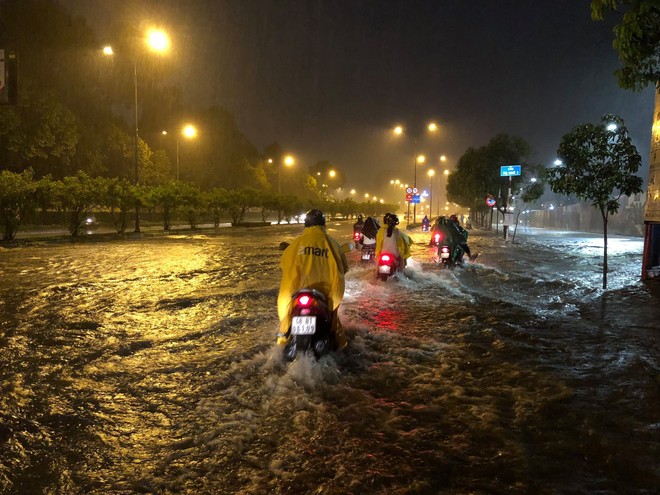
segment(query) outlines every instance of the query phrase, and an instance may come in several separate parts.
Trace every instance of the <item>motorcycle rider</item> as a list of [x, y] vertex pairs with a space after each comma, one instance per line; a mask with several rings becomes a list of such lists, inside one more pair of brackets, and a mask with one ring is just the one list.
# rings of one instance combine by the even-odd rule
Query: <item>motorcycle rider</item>
[[427, 215], [425, 215], [422, 221], [422, 230], [425, 232], [429, 230], [430, 226], [430, 221]]
[[444, 216], [440, 216], [437, 220], [434, 229], [434, 236], [437, 231], [442, 235], [438, 244], [445, 244], [449, 245], [451, 252], [454, 253], [457, 247], [463, 247], [461, 246], [465, 241], [465, 239], [461, 233], [456, 227], [453, 221]]
[[375, 253], [376, 259], [379, 259], [381, 252], [386, 252], [391, 254], [397, 258], [399, 268], [405, 267], [410, 256], [410, 246], [412, 242], [411, 238], [402, 232], [395, 226], [399, 224], [399, 218], [394, 213], [386, 213], [383, 220], [387, 228], [379, 230], [376, 236], [376, 251]]
[[377, 234], [380, 229], [380, 226], [376, 219], [370, 216], [368, 216], [364, 222], [362, 229], [363, 241], [362, 239], [363, 248], [370, 249], [375, 249], [376, 239]]
[[280, 329], [277, 337], [277, 343], [282, 346], [286, 344], [288, 334], [291, 324], [289, 309], [293, 293], [302, 288], [310, 288], [318, 290], [327, 296], [329, 305], [333, 310], [333, 329], [339, 350], [345, 348], [347, 343], [344, 331], [338, 317], [338, 309], [344, 295], [345, 285], [345, 274], [348, 270], [348, 263], [339, 243], [326, 234], [326, 221], [324, 213], [317, 209], [311, 209], [305, 215], [305, 228], [302, 234], [285, 249], [280, 262], [282, 277], [278, 298], [278, 314], [280, 321]]
[[461, 226], [457, 215], [453, 213], [450, 217], [450, 220], [454, 225], [462, 237], [463, 240], [459, 244], [465, 253], [469, 258], [472, 262], [475, 258], [476, 260], [477, 255], [472, 256], [470, 249], [467, 243], [468, 235], [469, 235], [468, 231]]
[[357, 219], [357, 221], [353, 226], [354, 231], [358, 230], [361, 231], [364, 225], [363, 215], [362, 214], [358, 214]]
[[362, 230], [364, 225], [363, 216], [360, 214], [358, 214], [357, 221], [353, 226], [353, 239], [356, 244], [362, 244], [363, 242]]

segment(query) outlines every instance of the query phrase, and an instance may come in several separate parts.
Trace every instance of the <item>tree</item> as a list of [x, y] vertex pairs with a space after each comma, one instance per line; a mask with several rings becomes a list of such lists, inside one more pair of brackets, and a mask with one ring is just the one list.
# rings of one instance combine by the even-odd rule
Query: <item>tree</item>
[[0, 109], [0, 120], [4, 122], [0, 126], [0, 156], [3, 161], [3, 168], [10, 168], [21, 171], [31, 167], [37, 177], [52, 173], [60, 178], [72, 172], [68, 167], [75, 152], [79, 137], [75, 117], [71, 111], [60, 103], [54, 96], [52, 92], [42, 91], [28, 84], [23, 86], [22, 95], [16, 107], [4, 107]]
[[250, 195], [250, 192], [244, 189], [233, 189], [228, 191], [228, 198], [229, 202], [228, 211], [232, 221], [232, 225], [237, 225], [243, 222], [246, 210], [252, 205], [253, 200]]
[[141, 162], [140, 183], [153, 186], [163, 184], [174, 179], [171, 169], [171, 164], [169, 158], [164, 150], [151, 151], [145, 141], [140, 140], [140, 144], [143, 144], [146, 153], [145, 160]]
[[592, 0], [591, 4], [592, 16], [593, 20], [603, 20], [607, 11], [614, 11], [621, 7], [627, 7], [620, 24], [614, 27], [615, 38], [613, 44], [618, 54], [623, 66], [615, 72], [620, 86], [627, 89], [640, 90], [651, 84], [656, 85], [660, 80], [660, 3], [656, 0]]
[[136, 195], [135, 186], [130, 183], [127, 179], [112, 178], [110, 179], [105, 179], [104, 183], [103, 193], [100, 198], [99, 205], [109, 209], [111, 217], [117, 233], [124, 234], [127, 226], [127, 218], [129, 210], [136, 204]]
[[2, 222], [4, 229], [3, 240], [13, 240], [27, 210], [31, 207], [35, 200], [36, 183], [33, 179], [32, 171], [29, 169], [20, 174], [16, 174], [8, 171], [0, 171], [0, 222]]
[[[483, 223], [485, 215], [489, 210], [485, 203], [485, 198], [489, 195], [500, 196], [498, 203], [504, 206], [501, 195], [506, 192], [508, 185], [503, 182], [500, 176], [500, 167], [504, 165], [521, 164], [526, 170], [526, 161], [530, 154], [530, 147], [522, 138], [505, 134], [499, 134], [492, 138], [488, 144], [477, 149], [469, 148], [464, 155], [460, 157], [455, 171], [449, 175], [447, 183], [447, 194], [448, 200], [470, 209], [475, 212], [481, 213]], [[513, 187], [517, 187], [522, 178], [513, 177], [511, 182]]]
[[76, 176], [64, 177], [61, 182], [56, 182], [56, 195], [59, 204], [63, 209], [69, 213], [69, 231], [73, 237], [77, 236], [84, 217], [91, 213], [93, 207], [98, 206], [100, 200], [103, 195], [104, 183], [100, 178], [92, 178], [84, 172], [79, 172]]
[[304, 209], [304, 202], [299, 198], [292, 195], [284, 196], [283, 209], [283, 216], [289, 225], [292, 218], [296, 217], [301, 214]]
[[515, 238], [520, 215], [526, 208], [535, 203], [543, 196], [545, 188], [544, 179], [546, 175], [546, 169], [541, 165], [531, 166], [531, 170], [527, 170], [525, 176], [525, 181], [520, 188], [520, 192], [517, 196], [515, 203], [514, 201], [516, 215], [514, 232], [512, 238], [512, 243], [515, 242]]
[[182, 198], [186, 190], [190, 186], [180, 181], [173, 181], [157, 186], [150, 189], [149, 202], [152, 206], [161, 207], [163, 215], [163, 231], [170, 231], [172, 217], [175, 212], [182, 204]]
[[210, 191], [206, 191], [204, 194], [205, 198], [205, 202], [212, 214], [214, 222], [214, 227], [219, 227], [222, 213], [228, 210], [230, 205], [227, 190], [220, 188], [215, 188]]
[[580, 199], [591, 201], [593, 206], [600, 210], [603, 221], [604, 248], [603, 267], [603, 289], [607, 288], [607, 227], [609, 215], [617, 212], [619, 208], [619, 198], [623, 195], [631, 196], [642, 191], [642, 178], [635, 175], [641, 164], [641, 157], [633, 144], [622, 119], [614, 115], [604, 115], [599, 125], [583, 124], [576, 127], [562, 138], [557, 154], [562, 161], [561, 165], [548, 169], [547, 177], [548, 183], [554, 192], [567, 195], [574, 194]]

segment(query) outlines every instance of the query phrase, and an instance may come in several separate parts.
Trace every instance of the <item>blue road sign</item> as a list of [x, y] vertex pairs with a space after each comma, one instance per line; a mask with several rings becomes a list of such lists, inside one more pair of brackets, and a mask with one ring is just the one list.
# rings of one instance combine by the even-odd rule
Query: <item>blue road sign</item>
[[501, 166], [500, 175], [500, 176], [505, 177], [516, 176], [520, 176], [521, 174], [521, 165], [508, 165], [506, 166]]
[[421, 199], [419, 194], [414, 194], [412, 199], [412, 203], [420, 203]]

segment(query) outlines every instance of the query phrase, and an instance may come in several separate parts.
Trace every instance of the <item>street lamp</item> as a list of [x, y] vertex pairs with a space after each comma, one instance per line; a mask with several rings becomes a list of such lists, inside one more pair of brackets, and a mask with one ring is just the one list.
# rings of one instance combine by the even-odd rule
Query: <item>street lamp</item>
[[433, 178], [435, 174], [435, 170], [433, 169], [429, 169], [427, 173], [430, 179], [430, 183], [429, 204], [429, 217], [432, 218], [432, 196], [433, 182]]
[[[419, 155], [415, 154], [414, 161], [414, 177], [413, 188], [417, 188], [416, 179], [417, 163], [424, 163], [425, 159], [424, 155]], [[426, 132], [433, 134], [437, 133], [439, 129], [437, 124], [435, 122], [431, 122], [426, 125]], [[404, 134], [404, 129], [401, 125], [397, 125], [393, 130], [393, 133], [398, 136]], [[413, 223], [416, 223], [416, 203], [413, 203]], [[410, 203], [408, 203], [408, 224], [410, 219]], [[413, 141], [416, 148], [417, 142], [416, 137]]]
[[[278, 179], [278, 195], [281, 195], [281, 164], [282, 162], [288, 167], [294, 166], [295, 160], [292, 155], [287, 155], [282, 159], [277, 161]], [[274, 159], [269, 158], [268, 163], [272, 164]]]
[[[448, 169], [445, 169], [443, 173], [443, 174], [445, 177], [445, 196], [447, 196], [447, 185], [448, 177], [449, 173], [450, 173]], [[438, 214], [440, 214], [440, 196], [438, 193]]]
[[[138, 147], [139, 136], [138, 131], [138, 74], [137, 70], [138, 60], [137, 53], [134, 58], [133, 76], [134, 90], [134, 182], [136, 186], [139, 184]], [[170, 44], [168, 35], [164, 31], [156, 29], [150, 29], [146, 34], [144, 40], [147, 47], [152, 51], [162, 53], [167, 51]], [[140, 213], [139, 204], [136, 204], [135, 227], [134, 232], [140, 233]], [[106, 56], [113, 56], [114, 52], [111, 46], [105, 46], [102, 53]]]
[[[197, 130], [193, 124], [188, 124], [183, 126], [180, 135], [187, 139], [193, 139], [197, 137]], [[180, 169], [179, 146], [179, 135], [177, 134], [175, 139], [176, 143], [176, 180], [178, 181], [180, 178], [179, 173]], [[162, 131], [163, 136], [168, 134], [166, 130]]]
[[[417, 187], [416, 178], [417, 164], [424, 164], [426, 160], [425, 156], [423, 155], [418, 155], [415, 160], [414, 173], [414, 177], [413, 188], [416, 189]], [[416, 204], [418, 203], [413, 203], [413, 223], [416, 223]]]

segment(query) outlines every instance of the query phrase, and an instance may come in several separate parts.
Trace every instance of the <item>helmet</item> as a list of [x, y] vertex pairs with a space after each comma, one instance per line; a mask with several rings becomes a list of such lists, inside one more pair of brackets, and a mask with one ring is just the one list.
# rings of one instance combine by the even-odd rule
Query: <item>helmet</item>
[[318, 209], [311, 209], [306, 213], [305, 217], [305, 221], [304, 223], [305, 227], [316, 226], [325, 226], [326, 222], [324, 213]]
[[460, 222], [459, 221], [458, 218], [456, 214], [453, 214], [448, 218], [452, 221], [456, 223]]
[[399, 220], [397, 216], [395, 214], [391, 213], [387, 213], [384, 218], [384, 223], [389, 226], [394, 226], [399, 224]]
[[363, 216], [360, 214], [358, 214], [357, 219], [358, 221], [362, 221], [363, 220]]

